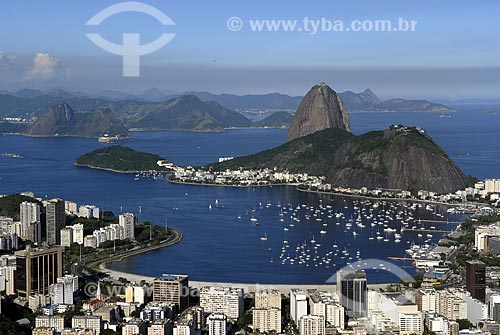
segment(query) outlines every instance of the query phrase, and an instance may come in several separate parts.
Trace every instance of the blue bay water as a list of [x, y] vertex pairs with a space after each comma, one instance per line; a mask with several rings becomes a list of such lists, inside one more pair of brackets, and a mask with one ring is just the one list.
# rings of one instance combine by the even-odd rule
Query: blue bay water
[[[168, 225], [182, 231], [184, 235], [183, 241], [175, 246], [139, 255], [112, 266], [118, 270], [153, 276], [163, 273], [186, 273], [194, 280], [260, 283], [322, 283], [350, 260], [337, 257], [328, 265], [308, 266], [282, 264], [280, 258], [283, 243], [286, 239], [291, 247], [284, 253], [293, 257], [295, 246], [313, 239], [320, 243], [318, 254], [323, 257], [336, 244], [352, 256], [359, 250], [361, 257], [387, 260], [388, 256], [403, 256], [410, 242], [420, 243], [424, 240], [412, 232], [403, 234], [401, 243], [386, 242], [368, 239], [381, 227], [356, 228], [358, 236], [353, 236], [343, 223], [337, 227], [335, 220], [324, 217], [322, 222], [305, 219], [305, 208], [298, 211], [301, 221], [290, 228], [290, 218], [281, 223], [277, 205], [306, 204], [313, 206], [331, 205], [334, 211], [356, 216], [350, 199], [301, 193], [290, 187], [248, 188], [221, 188], [180, 185], [147, 179], [133, 180], [133, 176], [75, 167], [73, 163], [77, 156], [103, 146], [93, 139], [79, 138], [32, 138], [20, 136], [0, 136], [0, 153], [9, 152], [21, 154], [23, 159], [0, 157], [0, 194], [33, 190], [39, 197], [60, 197], [80, 203], [96, 204], [105, 210], [138, 212], [138, 207], [143, 207], [139, 218], [161, 224], [168, 218]], [[500, 176], [500, 116], [481, 114], [484, 106], [459, 106], [451, 118], [441, 118], [435, 114], [409, 113], [354, 113], [350, 116], [354, 132], [358, 134], [396, 124], [421, 126], [442, 146], [465, 172], [481, 178]], [[276, 146], [285, 141], [286, 129], [237, 129], [215, 134], [170, 131], [134, 133], [133, 139], [122, 143], [135, 149], [159, 154], [180, 165], [200, 165], [216, 161], [218, 157], [245, 155]], [[370, 282], [386, 282], [394, 278], [382, 271], [371, 271], [368, 278]], [[434, 219], [436, 215], [419, 208], [414, 214], [416, 218]], [[257, 227], [249, 221], [253, 214], [262, 225]], [[401, 223], [394, 220], [389, 222], [389, 226], [399, 228]], [[459, 215], [449, 215], [449, 221], [462, 219]], [[436, 228], [452, 229], [455, 225], [444, 225]], [[444, 208], [437, 209], [447, 218]], [[434, 234], [432, 241], [439, 239], [438, 234]], [[215, 199], [219, 200], [219, 207], [215, 207]], [[326, 230], [327, 234], [319, 234], [320, 230]], [[266, 234], [267, 241], [260, 240]]]

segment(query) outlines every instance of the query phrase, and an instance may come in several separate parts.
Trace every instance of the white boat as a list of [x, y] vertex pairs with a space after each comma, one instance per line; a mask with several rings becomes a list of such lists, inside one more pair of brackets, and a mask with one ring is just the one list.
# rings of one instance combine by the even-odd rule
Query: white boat
[[328, 232], [326, 230], [322, 230], [321, 229], [320, 234], [325, 234]]
[[250, 220], [252, 222], [257, 222], [258, 220], [254, 217], [252, 216]]
[[260, 237], [260, 240], [265, 241], [269, 240], [268, 239], [267, 234], [264, 234], [264, 236]]

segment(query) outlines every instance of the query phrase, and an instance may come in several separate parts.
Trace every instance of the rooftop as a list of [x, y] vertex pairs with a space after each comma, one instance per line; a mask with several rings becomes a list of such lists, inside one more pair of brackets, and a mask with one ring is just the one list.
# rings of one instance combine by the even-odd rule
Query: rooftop
[[188, 275], [167, 274], [166, 274], [163, 274], [159, 277], [155, 278], [155, 280], [168, 281], [180, 281], [188, 278]]
[[414, 304], [414, 303], [400, 293], [384, 293], [385, 296], [393, 301], [396, 305], [401, 306], [415, 305]]

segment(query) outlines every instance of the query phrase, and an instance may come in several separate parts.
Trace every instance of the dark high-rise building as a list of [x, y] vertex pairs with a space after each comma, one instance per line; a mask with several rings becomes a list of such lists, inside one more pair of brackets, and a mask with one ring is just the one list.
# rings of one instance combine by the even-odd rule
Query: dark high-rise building
[[363, 317], [367, 315], [367, 297], [368, 295], [366, 273], [362, 270], [358, 270], [354, 271], [337, 271], [337, 290], [341, 303], [344, 307], [348, 315], [352, 317]]
[[50, 285], [56, 283], [58, 277], [62, 277], [63, 273], [63, 261], [62, 259], [63, 247], [56, 246], [50, 248], [28, 249], [15, 252], [16, 260], [16, 268], [14, 273], [15, 283], [14, 287], [20, 297], [28, 297], [32, 295], [39, 294], [48, 295], [49, 291]]
[[472, 261], [467, 261], [466, 266], [466, 288], [473, 298], [477, 299], [485, 303], [486, 279], [486, 271], [485, 264], [480, 261], [474, 260]]
[[46, 207], [46, 231], [47, 243], [50, 245], [59, 245], [61, 241], [60, 240], [60, 230], [65, 227], [65, 202], [60, 199], [53, 199], [49, 201]]
[[163, 274], [162, 276], [154, 279], [153, 284], [153, 301], [158, 302], [175, 304], [178, 313], [184, 311], [189, 305], [189, 280], [187, 275], [177, 275]]

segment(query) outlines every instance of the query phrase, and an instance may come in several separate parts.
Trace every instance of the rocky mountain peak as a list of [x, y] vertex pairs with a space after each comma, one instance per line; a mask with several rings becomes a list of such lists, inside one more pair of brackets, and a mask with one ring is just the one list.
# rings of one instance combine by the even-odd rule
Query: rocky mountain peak
[[302, 100], [297, 110], [289, 130], [287, 137], [287, 141], [312, 134], [318, 131], [330, 128], [339, 128], [351, 132], [349, 117], [345, 108], [339, 95], [325, 83], [320, 83], [311, 88], [311, 89]]

